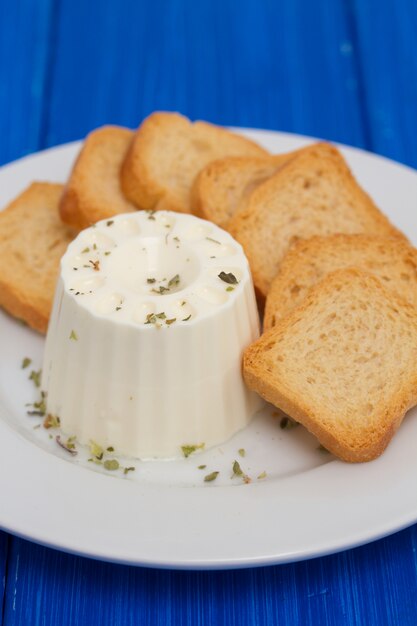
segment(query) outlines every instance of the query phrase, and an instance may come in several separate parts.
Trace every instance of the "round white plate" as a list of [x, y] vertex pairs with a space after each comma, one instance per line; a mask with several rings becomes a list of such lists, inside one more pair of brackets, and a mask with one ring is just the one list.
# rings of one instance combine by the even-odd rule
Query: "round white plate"
[[[73, 458], [58, 446], [45, 429], [36, 427], [41, 418], [27, 417], [25, 403], [35, 401], [37, 393], [28, 376], [32, 368], [40, 368], [44, 339], [1, 312], [0, 317], [0, 491], [2, 495], [0, 527], [13, 533], [45, 545], [104, 560], [148, 566], [184, 568], [227, 568], [281, 563], [327, 554], [377, 539], [417, 521], [417, 422], [411, 411], [404, 421], [399, 432], [381, 458], [368, 464], [348, 465], [319, 450], [316, 441], [301, 427], [283, 431], [272, 407], [267, 407], [248, 428], [220, 447], [179, 461], [163, 462], [135, 462], [136, 470], [124, 478], [120, 472], [106, 473], [86, 461], [86, 452], [82, 450]], [[352, 148], [343, 147], [343, 152], [359, 181], [391, 219], [416, 243], [417, 223], [417, 172], [390, 161]], [[33, 180], [65, 181], [78, 150], [79, 142], [43, 152], [3, 167], [0, 171], [0, 207], [4, 205]], [[243, 132], [275, 152], [292, 150], [308, 143], [309, 139], [281, 133], [251, 130]], [[235, 458], [252, 480], [250, 485], [230, 476]], [[221, 471], [216, 482], [204, 483], [203, 476], [214, 470]], [[33, 358], [32, 366], [22, 371], [21, 362], [25, 356]], [[244, 459], [237, 454], [240, 448], [247, 450]], [[257, 479], [265, 471], [266, 478]]]

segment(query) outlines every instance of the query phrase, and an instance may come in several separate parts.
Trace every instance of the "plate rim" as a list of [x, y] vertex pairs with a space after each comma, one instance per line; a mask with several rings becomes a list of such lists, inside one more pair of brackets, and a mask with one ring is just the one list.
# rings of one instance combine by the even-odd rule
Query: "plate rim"
[[[233, 569], [237, 568], [261, 566], [292, 562], [319, 557], [352, 548], [379, 539], [409, 526], [417, 521], [417, 497], [413, 509], [399, 515], [395, 523], [386, 521], [367, 533], [362, 532], [344, 542], [337, 541], [331, 544], [312, 547], [298, 552], [293, 550], [286, 553], [276, 554], [261, 554], [257, 556], [193, 559], [189, 557], [185, 559], [156, 557], [152, 558], [141, 558], [136, 555], [131, 558], [115, 553], [114, 547], [111, 554], [105, 549], [100, 551], [96, 548], [78, 547], [70, 542], [58, 537], [53, 540], [40, 531], [25, 531], [21, 524], [10, 522], [4, 512], [0, 512], [0, 527], [4, 530], [25, 539], [51, 548], [65, 551], [72, 554], [117, 563], [159, 568], [198, 570]], [[74, 141], [30, 154], [4, 165], [0, 169], [0, 177], [34, 160], [59, 152], [69, 159], [68, 153], [73, 158], [82, 141]], [[271, 137], [278, 142], [283, 140], [305, 143], [318, 140], [312, 137], [263, 129], [243, 128], [235, 128], [239, 132], [260, 138]], [[11, 448], [19, 453], [28, 454], [27, 444], [34, 449], [32, 456], [36, 457], [38, 448], [24, 439], [2, 420], [0, 420], [0, 435], [12, 443]], [[403, 170], [417, 178], [417, 172], [408, 166], [379, 155], [344, 144], [336, 144], [346, 152], [360, 154]], [[4, 478], [7, 474], [7, 469], [4, 465], [6, 459], [0, 459], [0, 485], [5, 482]], [[265, 485], [248, 485], [244, 494], [252, 492], [254, 488], [264, 491]], [[220, 491], [223, 487], [216, 487], [208, 492]], [[153, 488], [159, 490], [172, 488], [164, 486]], [[44, 455], [50, 460], [53, 455]], [[60, 469], [58, 473], [68, 474]], [[62, 463], [61, 459], [56, 459], [57, 463]], [[109, 477], [102, 477], [106, 482]], [[377, 464], [379, 459], [371, 464]], [[213, 501], [213, 495], [208, 497]]]

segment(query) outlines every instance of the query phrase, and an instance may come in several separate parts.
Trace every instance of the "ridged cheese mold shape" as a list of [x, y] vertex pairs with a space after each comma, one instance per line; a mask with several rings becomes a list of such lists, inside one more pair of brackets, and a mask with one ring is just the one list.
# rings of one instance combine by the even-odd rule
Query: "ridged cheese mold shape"
[[62, 430], [84, 444], [93, 441], [105, 448], [112, 445], [116, 453], [142, 458], [178, 458], [184, 445], [211, 447], [224, 441], [245, 426], [260, 407], [260, 399], [245, 387], [242, 376], [242, 350], [259, 337], [259, 321], [249, 265], [240, 245], [226, 232], [213, 224], [193, 216], [165, 211], [137, 211], [100, 222], [81, 232], [69, 246], [62, 260], [52, 313], [47, 335], [41, 387], [47, 392], [47, 411], [60, 418]]

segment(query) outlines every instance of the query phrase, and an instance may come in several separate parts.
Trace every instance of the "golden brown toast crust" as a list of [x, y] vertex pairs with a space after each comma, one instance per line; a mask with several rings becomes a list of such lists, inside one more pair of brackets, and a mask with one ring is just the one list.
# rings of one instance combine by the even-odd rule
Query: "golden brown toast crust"
[[408, 302], [386, 290], [377, 278], [355, 269], [335, 271], [311, 289], [306, 299], [247, 349], [244, 355], [244, 377], [248, 386], [303, 425], [316, 436], [323, 446], [347, 462], [369, 461], [379, 456], [384, 450], [399, 426], [407, 410], [417, 403], [417, 311]]
[[340, 233], [353, 234], [364, 233], [389, 237], [394, 236], [405, 238], [376, 207], [371, 199], [358, 185], [338, 150], [329, 144], [317, 144], [303, 152], [283, 166], [277, 173], [255, 189], [242, 210], [238, 209], [228, 225], [228, 230], [242, 245], [250, 263], [255, 285], [260, 293], [265, 297], [284, 257], [291, 244], [300, 239], [306, 239], [313, 236]]
[[74, 235], [74, 231], [63, 224], [59, 219], [58, 204], [63, 189], [63, 185], [41, 182], [32, 184], [0, 213], [0, 305], [13, 316], [23, 320], [32, 328], [42, 333], [46, 332], [54, 294], [56, 280], [58, 275], [60, 259]]
[[291, 158], [291, 154], [281, 154], [268, 157], [227, 157], [210, 162], [197, 176], [191, 189], [191, 200], [192, 212], [199, 217], [213, 222], [222, 228], [227, 228], [228, 223], [239, 205], [260, 184], [277, 172], [279, 168]]
[[62, 220], [67, 224], [79, 230], [85, 228], [102, 219], [106, 219], [118, 214], [133, 211], [136, 207], [129, 202], [123, 195], [120, 184], [120, 168], [134, 134], [131, 130], [116, 126], [105, 126], [91, 132], [87, 137], [77, 158], [61, 199], [59, 210]]
[[367, 235], [351, 235], [337, 234], [323, 237], [318, 236], [295, 243], [286, 254], [281, 264], [277, 275], [273, 281], [266, 300], [264, 323], [264, 329], [267, 330], [273, 326], [295, 306], [299, 305], [306, 296], [308, 290], [328, 274], [338, 269], [356, 267], [379, 277], [387, 287], [417, 307], [417, 250], [401, 238], [389, 238]]
[[202, 121], [192, 123], [185, 117], [177, 113], [156, 112], [144, 120], [135, 135], [122, 166], [121, 173], [122, 188], [127, 198], [138, 207], [143, 209], [168, 210], [187, 213], [191, 212], [190, 193], [194, 178], [209, 161], [230, 155], [242, 155], [263, 157], [269, 153], [252, 141], [225, 129]]

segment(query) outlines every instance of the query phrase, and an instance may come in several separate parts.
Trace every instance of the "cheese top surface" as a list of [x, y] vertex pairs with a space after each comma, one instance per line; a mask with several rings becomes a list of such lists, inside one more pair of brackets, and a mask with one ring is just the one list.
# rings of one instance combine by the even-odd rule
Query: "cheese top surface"
[[193, 216], [163, 211], [140, 211], [115, 217], [82, 231], [70, 245], [61, 262], [61, 273], [65, 290], [76, 299], [79, 306], [89, 310], [92, 314], [127, 324], [167, 328], [173, 324], [186, 324], [211, 314], [234, 298], [239, 290], [242, 279], [249, 276], [248, 263], [240, 245], [227, 233], [213, 224]]
[[241, 369], [243, 349], [259, 336], [259, 323], [249, 266], [241, 247], [229, 234], [212, 224], [193, 216], [168, 212], [138, 211], [103, 221], [81, 232], [69, 246], [63, 258], [47, 337], [42, 378], [43, 389], [47, 392], [47, 412], [59, 417], [63, 431], [85, 444], [92, 440], [104, 447], [111, 446], [119, 453], [141, 458], [174, 458], [180, 456], [183, 445], [204, 443], [206, 448], [224, 441], [247, 424], [259, 406], [259, 399], [245, 387]]

